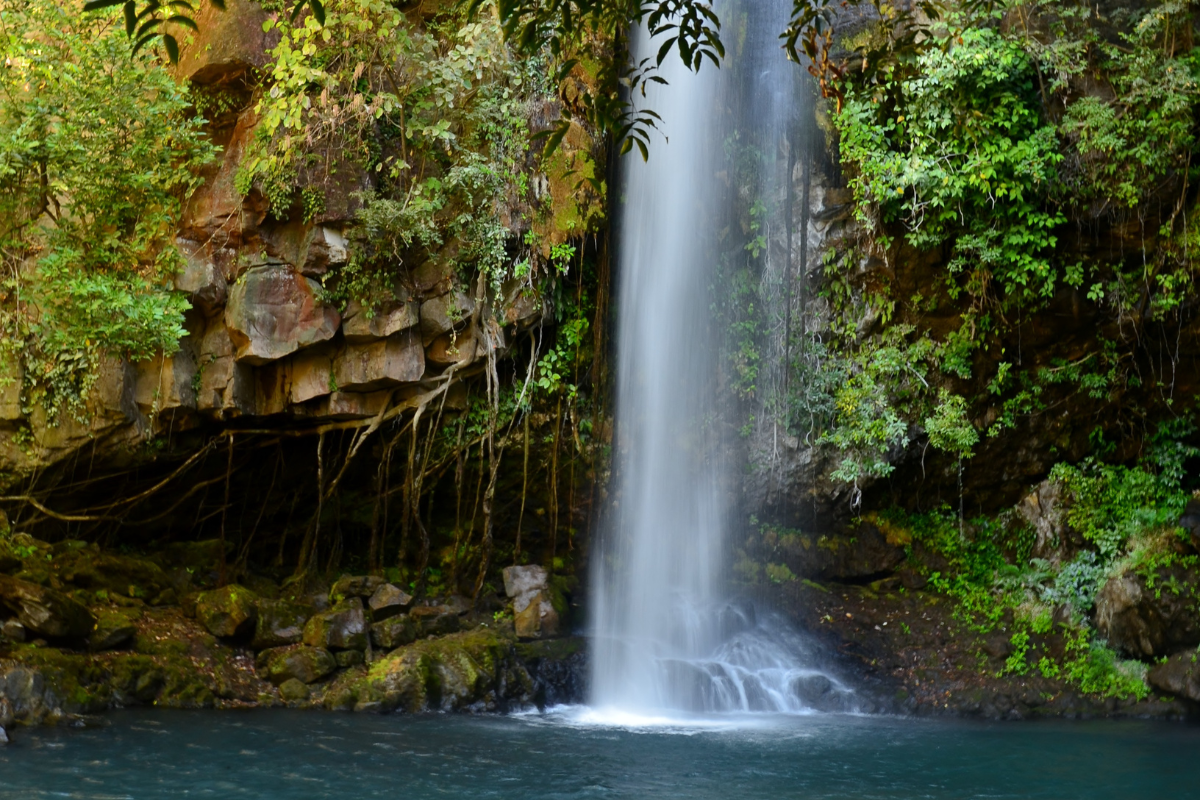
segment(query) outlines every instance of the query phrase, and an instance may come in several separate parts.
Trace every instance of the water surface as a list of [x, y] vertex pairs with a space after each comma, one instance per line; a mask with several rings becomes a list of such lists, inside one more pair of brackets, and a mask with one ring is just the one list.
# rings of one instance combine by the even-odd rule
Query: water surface
[[378, 798], [507, 798], [527, 800], [586, 798], [805, 798], [1088, 798], [1200, 798], [1200, 728], [1181, 724], [1126, 722], [968, 723], [826, 715], [678, 722], [639, 727], [636, 720], [604, 720], [580, 710], [548, 715], [506, 717], [341, 715], [294, 711], [206, 712], [137, 711], [112, 714], [110, 727], [86, 730], [17, 730], [15, 746], [0, 750], [0, 798]]

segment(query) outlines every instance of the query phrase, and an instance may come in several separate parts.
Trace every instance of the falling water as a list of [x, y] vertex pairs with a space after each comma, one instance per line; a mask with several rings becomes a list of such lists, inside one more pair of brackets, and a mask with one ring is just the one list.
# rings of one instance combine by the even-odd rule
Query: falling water
[[[786, 23], [789, 0], [731, 0], [717, 5], [735, 69], [706, 66], [696, 75], [671, 56], [662, 67], [670, 86], [650, 88], [646, 102], [664, 119], [647, 163], [636, 157], [624, 158], [620, 218], [616, 509], [596, 561], [592, 706], [641, 713], [657, 711], [795, 711], [842, 703], [847, 689], [814, 669], [804, 641], [781, 622], [727, 596], [730, 461], [717, 389], [720, 335], [710, 313], [719, 251], [730, 224], [731, 190], [725, 164], [731, 136], [745, 135], [785, 149], [801, 70], [786, 60], [776, 38]], [[761, 184], [777, 194], [789, 174]], [[651, 55], [658, 47], [644, 37], [634, 48]], [[764, 158], [765, 170], [777, 161]]]

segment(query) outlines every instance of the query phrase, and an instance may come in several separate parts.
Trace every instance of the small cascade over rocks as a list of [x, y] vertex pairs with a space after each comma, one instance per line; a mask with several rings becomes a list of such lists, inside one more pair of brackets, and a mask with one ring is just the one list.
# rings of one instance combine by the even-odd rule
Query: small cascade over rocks
[[[770, 143], [771, 157], [755, 156], [774, 176], [757, 182], [770, 194], [790, 197], [797, 117], [804, 99], [802, 69], [788, 62], [777, 40], [791, 8], [785, 0], [729, 0], [715, 6], [726, 30], [740, 35], [719, 72], [709, 65], [693, 74], [672, 54], [661, 66], [669, 86], [649, 86], [646, 103], [664, 119], [648, 160], [625, 158], [619, 235], [619, 316], [615, 510], [594, 559], [592, 705], [624, 715], [657, 715], [661, 712], [793, 712], [853, 709], [853, 691], [816, 668], [815, 652], [783, 620], [728, 598], [730, 479], [736, 469], [720, 402], [722, 335], [710, 311], [729, 229], [740, 224], [733, 209], [730, 175], [723, 169], [740, 136]], [[657, 52], [659, 43], [644, 35], [635, 45], [634, 62]], [[771, 268], [782, 284], [792, 258], [786, 251]], [[792, 224], [763, 212], [750, 225]], [[779, 210], [786, 205], [775, 197], [769, 205]]]

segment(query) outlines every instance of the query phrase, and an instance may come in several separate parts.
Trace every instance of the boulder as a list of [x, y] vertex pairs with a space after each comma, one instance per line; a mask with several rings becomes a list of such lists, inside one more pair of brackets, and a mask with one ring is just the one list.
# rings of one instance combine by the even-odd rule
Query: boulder
[[14, 642], [24, 642], [27, 637], [26, 627], [16, 620], [8, 620], [0, 624], [0, 635]]
[[402, 614], [373, 624], [370, 630], [371, 640], [374, 646], [384, 651], [388, 651], [415, 641], [418, 635], [418, 628], [415, 622], [407, 615]]
[[347, 342], [360, 343], [383, 339], [416, 326], [420, 320], [420, 303], [413, 301], [403, 301], [383, 306], [371, 313], [356, 302], [351, 302], [347, 308], [342, 327], [343, 333]]
[[279, 359], [305, 347], [330, 339], [339, 328], [340, 318], [336, 310], [320, 301], [320, 285], [290, 267], [278, 265], [269, 265], [249, 269], [230, 290], [224, 317], [237, 361], [257, 365]]
[[248, 634], [254, 629], [258, 599], [256, 594], [242, 586], [231, 584], [199, 595], [196, 600], [196, 619], [213, 635], [219, 637], [231, 637]]
[[312, 693], [306, 684], [295, 678], [289, 678], [279, 685], [278, 689], [281, 698], [286, 702], [300, 702], [308, 700]]
[[307, 646], [335, 649], [350, 649], [365, 650], [368, 644], [366, 622], [360, 597], [352, 597], [337, 604], [329, 610], [315, 614], [306, 624], [303, 635], [303, 641]]
[[266, 652], [265, 667], [265, 677], [278, 687], [289, 680], [297, 680], [305, 684], [313, 683], [335, 671], [337, 666], [333, 656], [327, 649], [304, 646], [295, 646]]
[[306, 606], [285, 601], [260, 600], [257, 607], [254, 637], [250, 645], [253, 649], [260, 650], [296, 644], [302, 640], [305, 625], [312, 613], [312, 609]]
[[115, 610], [104, 610], [96, 614], [97, 621], [88, 641], [88, 648], [93, 651], [105, 651], [115, 649], [130, 642], [137, 633], [137, 629], [132, 615]]
[[1193, 648], [1176, 654], [1165, 661], [1154, 666], [1147, 673], [1146, 677], [1149, 684], [1162, 692], [1194, 701], [1200, 701], [1200, 657]]
[[1200, 614], [1196, 614], [1200, 577], [1178, 564], [1158, 569], [1154, 574], [1152, 587], [1146, 577], [1131, 570], [1109, 579], [1096, 598], [1096, 620], [1098, 631], [1111, 645], [1136, 658], [1149, 659], [1165, 656], [1184, 648], [1200, 645]]
[[96, 620], [87, 608], [61, 592], [12, 577], [0, 575], [0, 608], [5, 608], [16, 615], [18, 621], [27, 629], [40, 636], [51, 638], [84, 638], [91, 634]]
[[555, 636], [558, 632], [560, 621], [552, 601], [552, 592], [547, 571], [536, 565], [506, 567], [502, 572], [506, 594], [512, 599], [514, 612], [514, 623], [517, 635], [524, 640]]
[[329, 593], [331, 598], [348, 598], [352, 597], [369, 598], [386, 583], [385, 579], [377, 576], [354, 576], [346, 575], [339, 578], [332, 586]]
[[425, 352], [418, 337], [411, 331], [403, 331], [386, 339], [368, 343], [348, 343], [345, 348], [333, 361], [334, 382], [340, 391], [369, 391], [419, 380], [425, 372]]
[[368, 606], [371, 612], [371, 619], [377, 622], [393, 617], [407, 610], [413, 602], [413, 596], [389, 583], [378, 587], [368, 600]]
[[419, 636], [438, 636], [458, 632], [460, 625], [458, 613], [454, 609], [444, 606], [417, 606], [410, 610], [409, 617], [415, 623]]

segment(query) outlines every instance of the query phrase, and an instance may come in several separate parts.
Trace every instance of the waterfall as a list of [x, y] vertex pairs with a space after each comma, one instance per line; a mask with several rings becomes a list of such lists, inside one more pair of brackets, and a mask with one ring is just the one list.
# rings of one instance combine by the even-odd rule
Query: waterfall
[[[592, 706], [638, 713], [654, 711], [793, 711], [838, 705], [849, 690], [813, 668], [806, 643], [780, 621], [726, 595], [732, 459], [719, 394], [719, 355], [724, 334], [713, 321], [713, 288], [719, 278], [718, 255], [737, 220], [731, 220], [730, 141], [743, 137], [767, 143], [771, 157], [761, 159], [761, 189], [772, 197], [759, 224], [790, 228], [790, 173], [780, 176], [777, 152], [784, 152], [785, 172], [792, 166], [789, 133], [803, 70], [788, 62], [778, 42], [791, 0], [733, 0], [717, 5], [730, 55], [720, 71], [708, 64], [693, 74], [673, 54], [662, 64], [669, 86], [652, 86], [645, 101], [663, 120], [647, 162], [635, 156], [623, 158], [618, 233], [618, 343], [615, 508], [594, 558]], [[785, 287], [790, 255], [768, 253], [761, 280]], [[634, 46], [634, 62], [658, 50], [645, 35]]]

